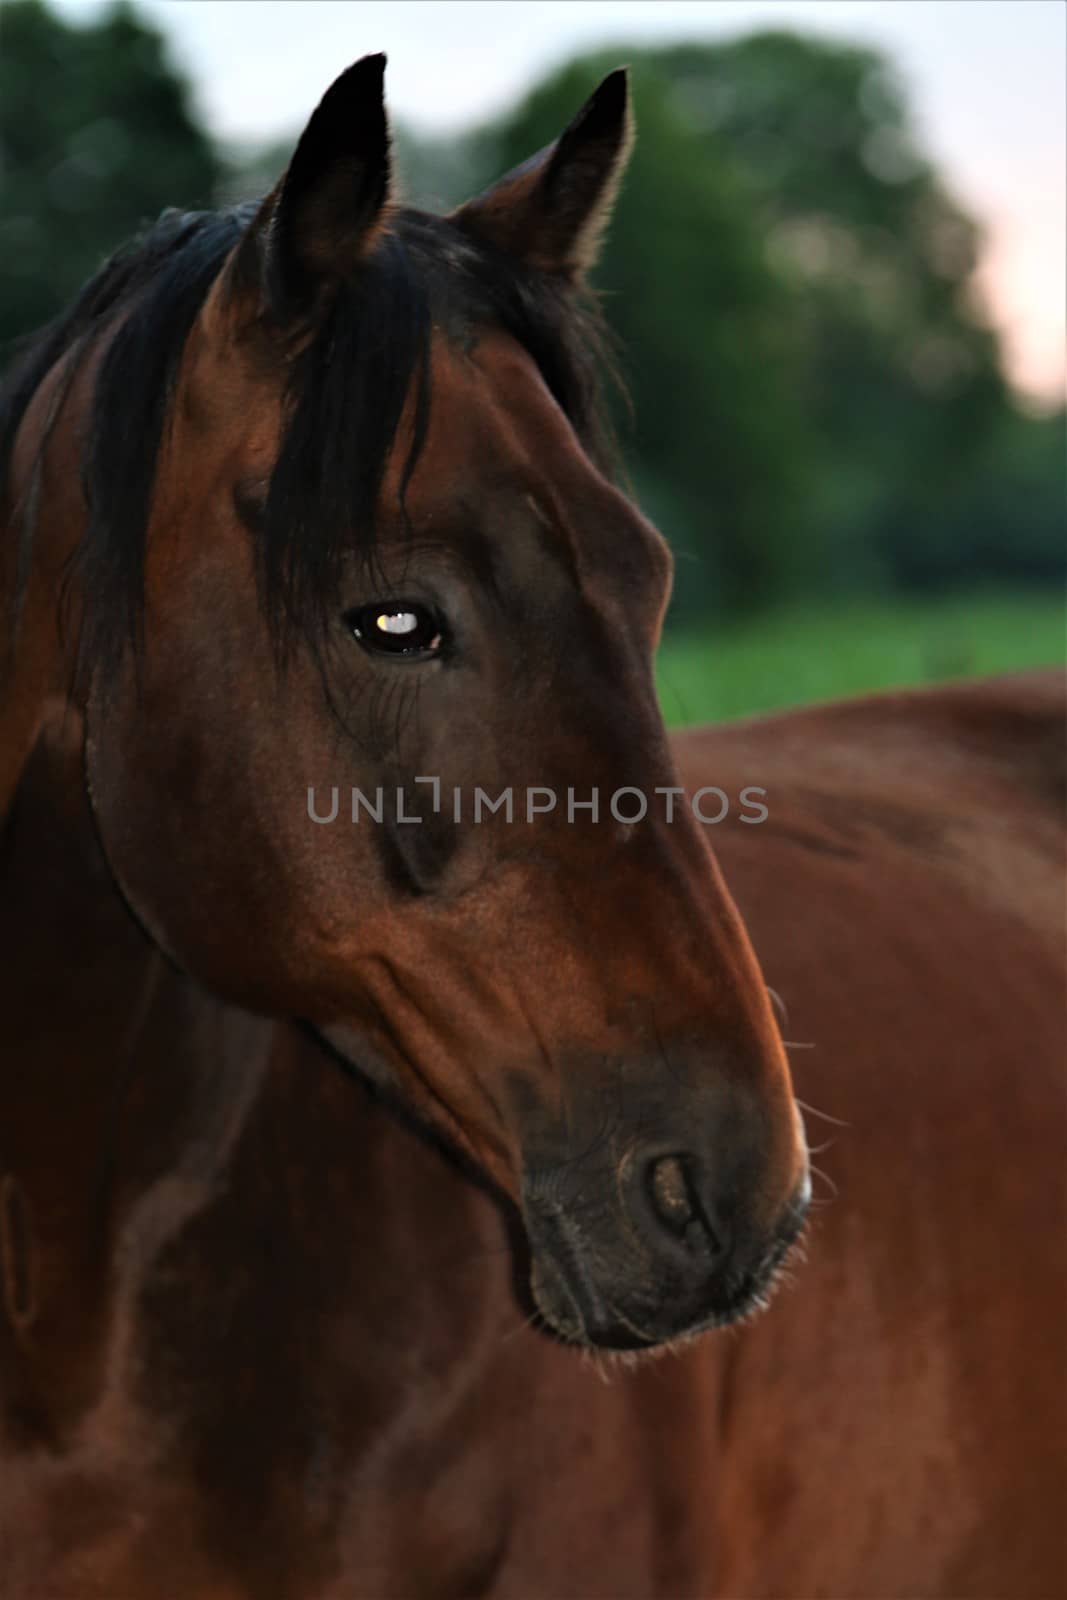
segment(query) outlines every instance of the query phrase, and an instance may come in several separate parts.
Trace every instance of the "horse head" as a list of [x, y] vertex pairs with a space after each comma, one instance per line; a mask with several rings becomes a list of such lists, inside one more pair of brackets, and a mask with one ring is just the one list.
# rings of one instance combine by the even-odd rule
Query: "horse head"
[[[90, 374], [85, 474], [90, 509], [71, 580], [80, 607], [88, 782], [101, 845], [128, 905], [161, 949], [215, 994], [261, 1014], [301, 1019], [478, 1167], [520, 1208], [531, 1250], [533, 1296], [547, 1324], [572, 1342], [641, 1349], [743, 1314], [757, 1304], [800, 1225], [807, 1199], [807, 1158], [783, 1049], [754, 954], [700, 825], [681, 795], [654, 689], [653, 658], [672, 581], [663, 539], [613, 482], [598, 421], [599, 320], [583, 287], [632, 141], [626, 75], [612, 73], [553, 145], [446, 218], [402, 207], [392, 199], [381, 57], [366, 57], [335, 82], [310, 120], [281, 183], [256, 210], [162, 222], [139, 252], [108, 267], [83, 307], [78, 363]], [[59, 405], [50, 450], [60, 450], [73, 400]]]

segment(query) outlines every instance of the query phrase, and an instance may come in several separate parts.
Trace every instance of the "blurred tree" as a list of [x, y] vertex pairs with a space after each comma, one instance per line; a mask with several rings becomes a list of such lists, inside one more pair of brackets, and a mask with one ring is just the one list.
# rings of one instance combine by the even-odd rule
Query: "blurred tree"
[[1067, 507], [1067, 412], [1041, 417], [1009, 408], [984, 455], [936, 516], [929, 517], [925, 539], [901, 542], [895, 574], [902, 585], [913, 588], [948, 590], [973, 582], [975, 577], [994, 577], [1017, 586], [1057, 580], [1062, 594], [1065, 557], [1065, 511]]
[[0, 340], [25, 333], [52, 317], [120, 242], [167, 206], [194, 207], [212, 203], [219, 164], [209, 139], [196, 122], [185, 83], [167, 59], [162, 36], [125, 5], [117, 5], [85, 27], [72, 27], [37, 0], [8, 0], [0, 9], [0, 183], [4, 197], [0, 228]]
[[920, 570], [916, 553], [992, 446], [1009, 412], [997, 341], [982, 318], [971, 285], [979, 247], [979, 229], [956, 205], [916, 146], [905, 99], [887, 61], [874, 52], [784, 33], [764, 33], [716, 49], [682, 48], [658, 53], [657, 62], [713, 146], [725, 146], [746, 174], [767, 245], [791, 281], [804, 348], [804, 405], [823, 446], [813, 513], [820, 526], [832, 530], [839, 576], [849, 581]]

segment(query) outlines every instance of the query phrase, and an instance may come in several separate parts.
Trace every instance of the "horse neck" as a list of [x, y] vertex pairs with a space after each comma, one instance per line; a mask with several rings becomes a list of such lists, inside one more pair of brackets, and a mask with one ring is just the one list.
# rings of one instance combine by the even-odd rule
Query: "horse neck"
[[[0, 636], [9, 647], [0, 651], [0, 828], [7, 818], [28, 761], [47, 720], [71, 700], [80, 605], [77, 583], [66, 578], [87, 518], [81, 485], [80, 443], [98, 358], [90, 358], [69, 383], [66, 357], [53, 367], [32, 398], [15, 441], [5, 501], [8, 511], [0, 528]], [[21, 563], [20, 546], [29, 538], [29, 563], [24, 591], [17, 612], [14, 605]], [[24, 532], [24, 519], [30, 523], [30, 535]]]
[[[261, 1044], [271, 1025], [232, 1014], [171, 968], [140, 929], [118, 894], [96, 838], [83, 775], [83, 721], [75, 706], [53, 697], [41, 716], [7, 816], [0, 854], [0, 1258], [0, 1352], [33, 1435], [59, 1438], [98, 1400], [125, 1301], [166, 1246], [218, 1186], [263, 1082]], [[118, 1259], [137, 1262], [124, 1279]]]
[[[53, 700], [22, 774], [0, 853], [0, 1258], [0, 1349], [33, 1437], [63, 1441], [103, 1399], [130, 1323], [127, 1314], [164, 1261], [169, 1264], [153, 1294], [161, 1350], [182, 1335], [188, 1303], [213, 1305], [245, 1286], [233, 1316], [247, 1349], [270, 1319], [281, 1365], [309, 1346], [337, 1349], [333, 1373], [359, 1413], [365, 1389], [389, 1391], [400, 1408], [419, 1360], [442, 1364], [459, 1384], [492, 1352], [502, 1323], [514, 1323], [506, 1229], [496, 1205], [418, 1136], [341, 1075], [322, 1047], [291, 1025], [256, 1018], [218, 1001], [172, 967], [137, 925], [115, 888], [95, 834], [83, 777], [83, 724], [76, 707]], [[403, 1346], [386, 1335], [374, 1308], [379, 1301], [404, 1319]], [[300, 1290], [278, 1305], [277, 1260], [289, 1262]], [[245, 1259], [249, 1241], [270, 1239], [256, 1272]], [[278, 1393], [294, 1381], [279, 1372]]]

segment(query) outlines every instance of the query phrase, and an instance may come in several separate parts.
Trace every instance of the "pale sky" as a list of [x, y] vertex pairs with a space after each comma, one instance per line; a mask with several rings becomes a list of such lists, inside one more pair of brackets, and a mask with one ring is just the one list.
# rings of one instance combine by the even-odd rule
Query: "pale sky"
[[[387, 50], [389, 103], [397, 115], [424, 131], [453, 130], [482, 120], [515, 101], [546, 70], [580, 49], [618, 44], [620, 61], [626, 60], [626, 42], [721, 38], [761, 26], [790, 26], [879, 46], [895, 61], [911, 97], [922, 143], [942, 168], [954, 193], [987, 225], [981, 284], [1017, 383], [1038, 398], [1064, 397], [1067, 258], [1067, 7], [1062, 0], [139, 0], [170, 40], [174, 56], [193, 76], [203, 116], [216, 135], [235, 140], [269, 140], [298, 130], [330, 81], [350, 60], [370, 51]], [[105, 0], [54, 0], [73, 21], [99, 11]]]

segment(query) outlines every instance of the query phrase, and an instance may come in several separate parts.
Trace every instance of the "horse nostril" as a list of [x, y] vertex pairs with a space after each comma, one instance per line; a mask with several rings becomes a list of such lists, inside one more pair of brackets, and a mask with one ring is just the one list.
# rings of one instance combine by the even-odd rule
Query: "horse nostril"
[[653, 1203], [662, 1221], [676, 1232], [683, 1233], [687, 1224], [695, 1215], [686, 1173], [680, 1157], [672, 1155], [660, 1158], [652, 1163], [650, 1171], [650, 1181]]
[[653, 1211], [657, 1219], [693, 1252], [717, 1255], [721, 1250], [721, 1243], [701, 1202], [685, 1158], [679, 1154], [657, 1158], [649, 1166], [647, 1176], [648, 1189]]

